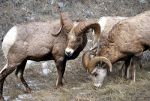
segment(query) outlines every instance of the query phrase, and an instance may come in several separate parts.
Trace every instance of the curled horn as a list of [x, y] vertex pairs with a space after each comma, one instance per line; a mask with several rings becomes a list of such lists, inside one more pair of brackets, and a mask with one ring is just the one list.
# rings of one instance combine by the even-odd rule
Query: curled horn
[[89, 51], [87, 51], [83, 54], [82, 59], [82, 63], [84, 68], [88, 71], [89, 69], [88, 68], [88, 64], [90, 60], [91, 60]]
[[88, 65], [88, 67], [90, 70], [88, 71], [92, 72], [92, 71], [96, 65], [96, 63], [101, 62], [99, 61], [105, 62], [108, 66], [111, 73], [112, 71], [112, 65], [110, 61], [111, 60], [109, 60], [105, 57], [97, 56], [93, 58], [92, 58]]
[[96, 41], [98, 42], [100, 36], [101, 30], [100, 26], [97, 20], [86, 20], [88, 21], [83, 21], [79, 22], [78, 26], [74, 29], [75, 34], [77, 35], [81, 33], [86, 31], [91, 28], [95, 30], [94, 31], [96, 36]]
[[66, 30], [70, 31], [71, 30], [73, 26], [73, 22], [72, 21], [69, 17], [69, 16], [68, 12], [64, 12], [60, 14], [60, 20], [62, 25]]

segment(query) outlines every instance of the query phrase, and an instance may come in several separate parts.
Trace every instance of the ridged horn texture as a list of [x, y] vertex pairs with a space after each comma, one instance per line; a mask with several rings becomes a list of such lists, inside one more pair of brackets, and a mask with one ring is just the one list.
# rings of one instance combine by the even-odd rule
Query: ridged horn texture
[[84, 68], [89, 72], [88, 65], [89, 61], [91, 60], [90, 56], [90, 52], [88, 51], [86, 51], [82, 56], [82, 63]]
[[91, 28], [95, 30], [94, 31], [96, 35], [96, 41], [98, 42], [100, 35], [101, 31], [100, 26], [97, 20], [86, 20], [88, 21], [83, 21], [79, 22], [79, 23], [75, 29], [74, 30], [74, 31], [77, 36]]
[[69, 17], [69, 16], [68, 12], [64, 12], [60, 14], [61, 23], [63, 27], [64, 28], [69, 31], [71, 30], [73, 26], [73, 22], [72, 21]]
[[99, 61], [105, 62], [108, 66], [111, 73], [112, 71], [112, 62], [111, 64], [110, 60], [109, 60], [105, 57], [97, 56], [93, 58], [92, 58], [88, 65], [88, 67], [90, 70], [88, 71], [92, 72], [92, 71], [96, 65], [96, 63], [101, 62]]

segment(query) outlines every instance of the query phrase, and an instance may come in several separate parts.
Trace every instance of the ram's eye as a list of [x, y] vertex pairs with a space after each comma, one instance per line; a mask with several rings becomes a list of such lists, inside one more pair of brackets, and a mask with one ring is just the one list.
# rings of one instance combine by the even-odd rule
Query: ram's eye
[[92, 75], [96, 77], [98, 75], [95, 71]]
[[81, 39], [82, 38], [77, 38], [77, 41], [80, 41]]

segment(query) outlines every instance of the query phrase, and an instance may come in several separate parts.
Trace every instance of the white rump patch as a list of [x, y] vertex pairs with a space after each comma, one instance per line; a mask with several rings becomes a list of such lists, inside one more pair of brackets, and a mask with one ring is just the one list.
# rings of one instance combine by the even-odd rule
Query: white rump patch
[[101, 17], [98, 22], [100, 24], [101, 28], [101, 33], [104, 29], [107, 21], [107, 18], [105, 17]]
[[11, 47], [12, 47], [16, 40], [17, 36], [17, 27], [15, 26], [13, 27], [9, 30], [5, 36], [3, 41], [2, 44], [2, 49], [4, 53], [5, 58], [7, 58], [8, 53]]

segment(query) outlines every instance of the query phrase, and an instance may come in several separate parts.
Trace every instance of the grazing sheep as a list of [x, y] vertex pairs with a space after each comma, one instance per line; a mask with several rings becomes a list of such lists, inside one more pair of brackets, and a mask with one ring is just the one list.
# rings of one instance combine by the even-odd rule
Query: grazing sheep
[[[106, 42], [108, 38], [109, 32], [115, 24], [119, 22], [120, 21], [127, 19], [127, 17], [113, 16], [103, 16], [105, 17], [101, 17], [98, 22], [100, 24], [101, 30], [101, 35], [99, 41], [99, 43], [97, 43], [93, 41], [93, 47], [90, 49], [91, 51], [87, 53], [87, 52], [84, 53], [82, 58], [82, 62], [84, 67], [87, 71], [89, 71], [85, 64], [89, 62], [90, 58], [90, 56], [94, 55], [93, 56], [97, 54], [98, 51], [104, 46], [105, 46], [105, 42]], [[99, 80], [98, 78], [97, 81], [95, 81], [96, 79], [94, 79], [95, 77], [96, 76], [92, 74], [91, 76], [93, 81], [94, 82], [101, 82], [101, 79], [103, 82], [103, 79], [99, 78]], [[94, 83], [95, 86], [98, 85]], [[105, 73], [106, 73], [107, 72], [105, 69]], [[101, 76], [100, 74], [99, 77], [103, 77]], [[93, 31], [93, 35], [94, 37], [94, 33]], [[86, 55], [88, 54], [89, 56]], [[102, 72], [104, 73], [104, 71]], [[105, 74], [103, 74], [105, 75], [107, 74]], [[95, 37], [94, 38], [95, 40]], [[98, 48], [99, 46], [99, 49]]]
[[[105, 45], [99, 50], [97, 55], [95, 59], [93, 57], [90, 62], [92, 64], [88, 65], [87, 66], [88, 70], [90, 70], [89, 72], [96, 75], [95, 79], [97, 79], [100, 77], [96, 77], [101, 73], [102, 69], [101, 71], [100, 69], [95, 67], [97, 63], [101, 61], [101, 59], [99, 60], [98, 61], [97, 57], [101, 57], [106, 58], [113, 64], [119, 61], [128, 59], [132, 59], [131, 62], [132, 75], [132, 79], [135, 81], [135, 73], [135, 65], [137, 58], [142, 53], [150, 47], [150, 27], [149, 29], [150, 23], [150, 11], [146, 11], [146, 12], [137, 15], [133, 17], [128, 17], [130, 18], [121, 21], [114, 26], [113, 27], [109, 32], [107, 42], [106, 40]], [[105, 64], [101, 66], [107, 67], [106, 68], [102, 68], [105, 69], [108, 67]], [[99, 84], [102, 82], [100, 82], [96, 84], [100, 86], [103, 84]], [[103, 78], [105, 78], [106, 75], [102, 77]]]
[[93, 42], [93, 46], [90, 50], [94, 49], [94, 48], [98, 47], [98, 44], [99, 44], [100, 47], [102, 47], [107, 39], [108, 39], [109, 32], [115, 24], [122, 20], [127, 19], [127, 17], [115, 16], [103, 16], [105, 17], [100, 17], [100, 19], [98, 21], [99, 25], [100, 23], [101, 31], [101, 35], [99, 41], [99, 43], [97, 44], [96, 40], [95, 42], [96, 39], [94, 39], [98, 36], [94, 36], [94, 32], [93, 30], [93, 35], [94, 41]]
[[[16, 68], [16, 74], [21, 81], [24, 85], [26, 89], [27, 92], [31, 92], [31, 90], [28, 85], [24, 79], [23, 74], [24, 70], [27, 60], [41, 61], [50, 60], [54, 60], [57, 68], [58, 76], [56, 84], [56, 86], [62, 86], [63, 84], [62, 80], [64, 73], [67, 60], [74, 59], [75, 59], [84, 48], [87, 42], [87, 37], [85, 32], [89, 29], [89, 28], [93, 28], [95, 30], [95, 34], [99, 37], [100, 32], [99, 25], [95, 20], [85, 21], [84, 22], [85, 26], [80, 25], [78, 29], [74, 29], [76, 26], [76, 22], [73, 23], [69, 18], [67, 13], [62, 13], [60, 17], [60, 19], [52, 21], [44, 22], [35, 22], [19, 24], [11, 28], [6, 35], [2, 43], [2, 49], [7, 62], [3, 69], [0, 72], [0, 99], [3, 99], [2, 92], [3, 94], [3, 84], [7, 76], [13, 72]], [[70, 57], [70, 49], [66, 48], [67, 45], [68, 47], [68, 42], [70, 43], [69, 39], [80, 40], [76, 43], [74, 44], [70, 44], [76, 47], [76, 49], [73, 54], [72, 53]], [[77, 36], [73, 37], [70, 32], [75, 32]], [[82, 35], [78, 35], [81, 33], [79, 32], [84, 32]], [[65, 54], [66, 52], [67, 56]]]
[[[150, 20], [150, 11], [147, 11], [134, 17], [131, 17], [125, 20], [121, 21], [115, 25], [111, 31], [109, 32], [110, 34], [108, 38], [107, 45], [100, 50], [102, 51], [99, 51], [98, 56], [102, 56], [105, 57], [110, 60], [112, 64], [115, 63], [120, 60], [131, 59], [131, 63], [129, 62], [131, 66], [131, 76], [134, 81], [135, 81], [135, 64], [138, 62], [136, 62], [141, 54], [142, 53], [146, 50], [149, 49], [150, 43], [150, 39], [149, 41], [150, 35], [150, 27], [149, 29], [150, 24], [148, 23]], [[95, 69], [92, 67], [91, 67], [91, 68]]]
[[[101, 27], [101, 34], [100, 38], [99, 43], [97, 43], [93, 41], [93, 47], [89, 50], [98, 51], [99, 48], [105, 46], [107, 40], [109, 35], [109, 32], [115, 24], [116, 24], [120, 21], [127, 19], [128, 17], [113, 16], [103, 16], [105, 17], [101, 17], [99, 20], [99, 23]], [[125, 70], [124, 74], [121, 75], [123, 75], [127, 78], [129, 78], [129, 74], [130, 74], [129, 72], [130, 68], [130, 64], [131, 58], [124, 60], [125, 61], [122, 66], [121, 71], [122, 74], [123, 72], [123, 68], [125, 65]], [[142, 68], [141, 62], [138, 62], [142, 59], [140, 57], [142, 57], [142, 55], [140, 55], [138, 60], [136, 63], [139, 64], [140, 67]], [[94, 37], [94, 32], [93, 35]], [[97, 49], [95, 49], [96, 47]], [[94, 38], [95, 40], [95, 37]]]
[[[99, 44], [100, 48], [101, 47], [105, 44], [104, 43], [108, 38], [108, 33], [115, 24], [122, 20], [126, 19], [128, 17], [122, 17], [119, 16], [115, 17], [101, 17], [98, 21], [99, 24], [101, 29], [101, 34], [100, 38], [101, 39], [97, 40], [97, 34], [94, 34], [96, 32], [93, 32], [94, 40], [93, 42], [93, 46], [91, 50], [95, 49], [95, 47], [96, 49], [98, 45], [97, 42], [99, 41], [100, 46]], [[71, 40], [73, 42], [78, 42], [76, 40], [72, 40], [71, 38], [69, 39], [71, 44]], [[103, 61], [107, 63], [108, 63], [106, 59], [105, 61], [105, 58], [102, 58]], [[72, 33], [70, 34], [75, 36], [77, 34], [74, 33]], [[81, 22], [77, 24], [79, 25], [79, 26], [83, 24]], [[86, 58], [88, 57], [84, 58], [85, 60], [85, 61], [89, 58]], [[75, 50], [74, 46], [72, 49]], [[78, 29], [78, 26], [75, 28]], [[84, 65], [86, 69], [87, 70], [86, 66]], [[95, 80], [94, 78], [93, 80]], [[81, 33], [82, 35], [82, 32]], [[93, 79], [93, 76], [92, 77]]]

